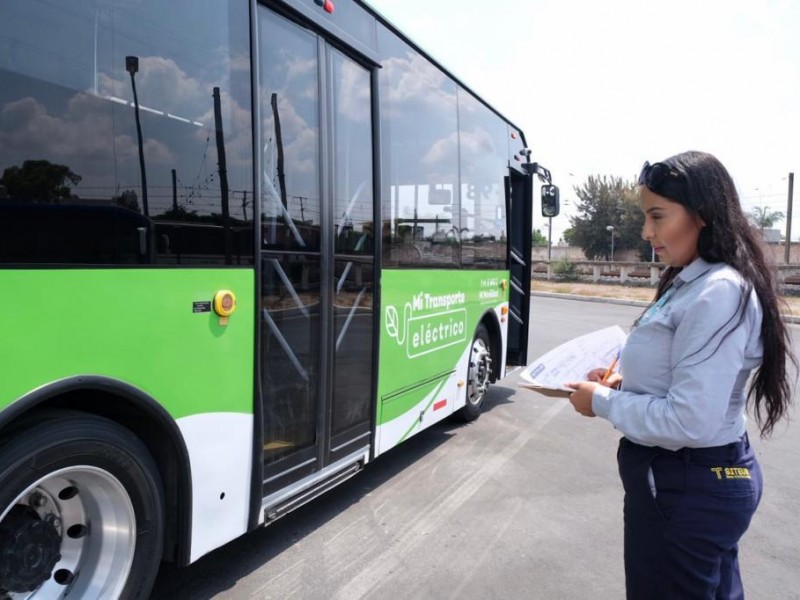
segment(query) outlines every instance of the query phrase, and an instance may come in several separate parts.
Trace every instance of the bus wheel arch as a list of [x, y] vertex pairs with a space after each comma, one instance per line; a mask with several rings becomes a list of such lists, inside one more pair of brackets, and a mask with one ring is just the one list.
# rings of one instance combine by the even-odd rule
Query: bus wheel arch
[[169, 414], [153, 399], [134, 387], [108, 378], [93, 376], [72, 377], [38, 389], [17, 401], [0, 414], [0, 437], [12, 437], [52, 414], [66, 412], [105, 418], [131, 432], [144, 446], [154, 461], [163, 486], [164, 516], [164, 534], [162, 559], [183, 566], [190, 564], [192, 491], [191, 484], [191, 472], [188, 453], [178, 426]]
[[495, 382], [502, 378], [501, 368], [502, 346], [503, 342], [500, 324], [495, 313], [491, 311], [487, 311], [482, 318], [480, 323], [484, 325], [489, 335], [491, 354], [493, 361], [491, 367], [491, 373], [490, 382]]

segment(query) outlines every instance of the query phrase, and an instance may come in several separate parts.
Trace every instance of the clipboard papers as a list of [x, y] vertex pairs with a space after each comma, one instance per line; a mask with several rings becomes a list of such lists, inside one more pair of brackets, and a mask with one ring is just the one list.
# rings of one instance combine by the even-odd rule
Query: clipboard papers
[[620, 326], [611, 326], [573, 339], [555, 348], [537, 359], [523, 370], [518, 386], [533, 390], [550, 397], [566, 398], [573, 390], [563, 387], [564, 382], [585, 380], [587, 373], [594, 368], [605, 368], [616, 359], [627, 337]]
[[567, 388], [554, 388], [546, 387], [531, 383], [525, 382], [520, 382], [517, 386], [532, 390], [549, 397], [562, 398], [568, 398], [569, 396], [574, 390]]

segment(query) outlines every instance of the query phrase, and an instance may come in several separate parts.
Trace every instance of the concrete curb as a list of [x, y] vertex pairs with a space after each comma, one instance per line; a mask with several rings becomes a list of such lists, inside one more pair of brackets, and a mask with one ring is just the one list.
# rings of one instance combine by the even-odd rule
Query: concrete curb
[[[537, 296], [554, 298], [580, 301], [608, 303], [622, 305], [645, 307], [649, 305], [649, 302], [611, 298], [587, 296], [572, 294], [545, 292], [536, 292], [532, 291], [530, 296]], [[783, 315], [784, 322], [791, 324], [800, 324], [800, 317], [789, 315]]]
[[586, 296], [573, 294], [546, 292], [535, 292], [531, 291], [531, 296], [538, 296], [563, 299], [583, 301], [608, 303], [622, 305], [645, 307], [649, 305], [649, 302], [641, 301], [602, 297]]

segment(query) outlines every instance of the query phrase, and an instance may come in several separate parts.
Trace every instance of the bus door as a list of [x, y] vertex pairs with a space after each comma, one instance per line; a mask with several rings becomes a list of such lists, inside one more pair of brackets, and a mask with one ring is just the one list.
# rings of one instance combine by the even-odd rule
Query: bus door
[[505, 178], [506, 187], [507, 215], [509, 236], [508, 253], [508, 260], [510, 275], [509, 316], [507, 351], [507, 366], [527, 365], [528, 332], [530, 301], [532, 214], [532, 176], [520, 173], [513, 169], [509, 169], [509, 176]]
[[264, 497], [344, 459], [366, 453], [371, 437], [373, 365], [374, 223], [372, 113], [372, 71], [330, 45], [325, 38], [265, 8], [258, 7], [259, 92], [261, 171], [261, 328], [259, 352], [263, 422]]

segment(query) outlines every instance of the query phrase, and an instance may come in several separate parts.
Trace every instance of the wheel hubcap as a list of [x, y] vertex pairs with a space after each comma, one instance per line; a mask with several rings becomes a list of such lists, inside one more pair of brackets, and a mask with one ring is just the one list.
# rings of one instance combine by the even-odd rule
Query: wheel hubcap
[[108, 472], [92, 466], [75, 466], [50, 473], [25, 489], [0, 515], [0, 598], [45, 599], [69, 597], [119, 597], [127, 580], [134, 554], [136, 525], [134, 509], [127, 492], [122, 484]]
[[54, 566], [60, 559], [61, 536], [57, 528], [58, 520], [52, 513], [43, 519], [33, 510], [22, 505], [15, 505], [0, 525], [0, 580], [8, 592], [25, 592], [32, 591], [50, 577]]
[[483, 339], [477, 338], [473, 343], [471, 350], [467, 399], [472, 405], [479, 404], [482, 400], [488, 386], [491, 369], [492, 360], [490, 351]]

